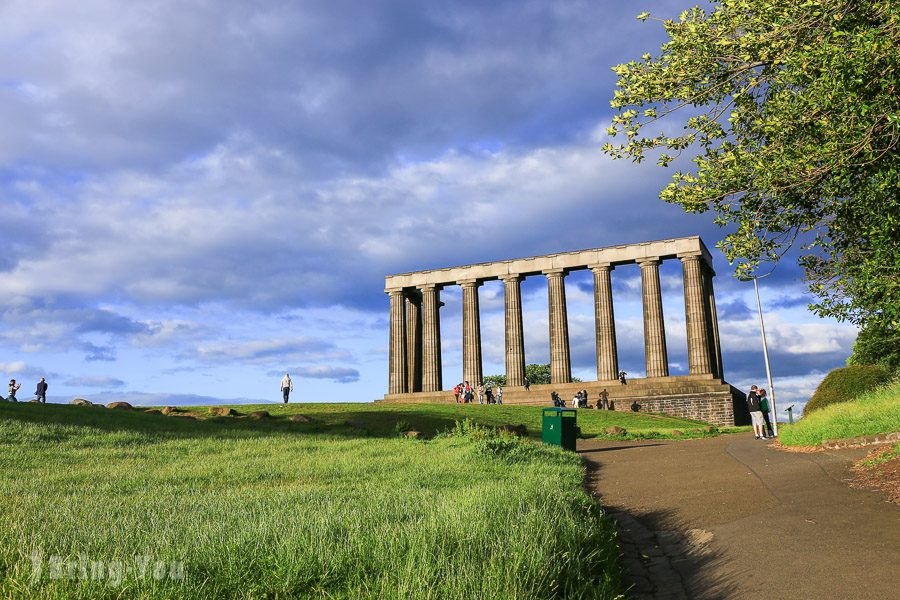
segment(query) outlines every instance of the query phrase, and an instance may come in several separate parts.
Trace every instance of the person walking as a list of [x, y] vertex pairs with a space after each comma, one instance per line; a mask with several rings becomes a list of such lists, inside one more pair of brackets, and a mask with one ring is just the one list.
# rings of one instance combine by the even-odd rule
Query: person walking
[[16, 379], [11, 379], [8, 388], [8, 394], [7, 401], [12, 402], [17, 402], [16, 393], [21, 386], [21, 383], [16, 383]]
[[766, 389], [759, 389], [757, 393], [760, 401], [760, 406], [767, 433], [769, 437], [774, 438], [775, 435], [769, 414], [769, 406]]
[[46, 396], [48, 385], [43, 377], [42, 377], [38, 383], [36, 388], [35, 397], [40, 403], [46, 403]]
[[283, 401], [286, 405], [289, 401], [289, 396], [293, 389], [293, 385], [290, 377], [288, 373], [285, 374], [281, 381], [281, 389], [283, 396]]
[[626, 385], [627, 383], [626, 377], [627, 373], [623, 370], [622, 369], [619, 373], [619, 380], [622, 385]]
[[756, 385], [752, 385], [750, 391], [747, 395], [747, 403], [750, 413], [752, 426], [756, 439], [767, 439], [764, 429], [764, 423], [760, 400], [758, 393], [758, 389]]

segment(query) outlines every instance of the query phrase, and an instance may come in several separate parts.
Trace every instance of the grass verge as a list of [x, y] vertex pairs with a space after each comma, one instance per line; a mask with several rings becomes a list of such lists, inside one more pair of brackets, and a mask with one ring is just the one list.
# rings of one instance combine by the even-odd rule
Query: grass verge
[[863, 394], [852, 400], [826, 406], [804, 417], [793, 425], [779, 425], [779, 439], [784, 446], [815, 446], [827, 440], [850, 438], [900, 431], [900, 381], [896, 381], [889, 385]]
[[[308, 430], [309, 425], [282, 420], [193, 419], [97, 408], [0, 404], [0, 597], [45, 598], [255, 598], [304, 597], [359, 598], [612, 598], [620, 594], [614, 528], [583, 487], [583, 468], [578, 455], [466, 426], [426, 442], [394, 437], [362, 437], [338, 426], [329, 434]], [[309, 411], [321, 425], [327, 410]]]

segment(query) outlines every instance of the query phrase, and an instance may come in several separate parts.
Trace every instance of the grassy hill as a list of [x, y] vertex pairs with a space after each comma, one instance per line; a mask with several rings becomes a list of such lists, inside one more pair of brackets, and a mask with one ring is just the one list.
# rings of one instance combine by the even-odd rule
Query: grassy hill
[[[616, 597], [620, 590], [614, 529], [583, 486], [583, 467], [578, 455], [478, 429], [473, 423], [453, 427], [458, 418], [470, 416], [485, 424], [524, 423], [537, 435], [540, 409], [526, 407], [341, 405], [237, 406], [242, 415], [262, 407], [274, 416], [260, 421], [243, 416], [196, 419], [188, 416], [70, 406], [0, 403], [0, 597], [49, 598], [250, 598], [311, 597], [354, 598], [487, 598]], [[612, 423], [649, 436], [700, 427], [695, 423], [649, 415], [582, 411], [578, 421], [588, 435]], [[426, 441], [398, 437], [395, 431], [409, 427], [428, 433], [453, 430]], [[310, 423], [292, 423], [286, 415], [299, 412], [312, 418]], [[208, 408], [190, 410], [206, 417]]]
[[789, 446], [813, 446], [828, 440], [858, 437], [900, 431], [900, 380], [891, 384], [862, 394], [855, 398], [849, 398], [845, 401], [825, 406], [806, 415], [794, 425], [779, 425], [779, 438], [782, 444]]

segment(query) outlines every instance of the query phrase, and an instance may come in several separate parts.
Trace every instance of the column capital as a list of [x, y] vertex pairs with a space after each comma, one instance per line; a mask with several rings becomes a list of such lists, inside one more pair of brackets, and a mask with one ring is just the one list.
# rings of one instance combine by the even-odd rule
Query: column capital
[[502, 275], [498, 278], [505, 283], [510, 282], [522, 281], [525, 277], [520, 274], [509, 274], [505, 275]]
[[603, 271], [609, 272], [615, 269], [615, 266], [610, 263], [606, 262], [607, 263], [598, 263], [589, 265], [589, 269], [594, 272]]
[[476, 288], [482, 286], [484, 282], [478, 279], [468, 279], [464, 280], [457, 281], [457, 284], [464, 288], [468, 287], [472, 288]]
[[694, 253], [681, 253], [677, 255], [678, 259], [683, 262], [701, 260], [702, 254], [698, 252]]
[[430, 291], [441, 291], [444, 287], [445, 284], [427, 283], [429, 284], [422, 284], [415, 287], [421, 292]]
[[548, 279], [552, 277], [556, 278], [556, 277], [560, 278], [564, 277], [568, 274], [566, 269], [560, 268], [552, 269], [543, 270], [542, 272]]
[[642, 266], [647, 265], [658, 265], [662, 263], [661, 259], [657, 255], [653, 257], [646, 257], [635, 259], [635, 263]]
[[390, 296], [394, 296], [403, 295], [404, 293], [404, 289], [402, 288], [388, 288], [384, 291]]

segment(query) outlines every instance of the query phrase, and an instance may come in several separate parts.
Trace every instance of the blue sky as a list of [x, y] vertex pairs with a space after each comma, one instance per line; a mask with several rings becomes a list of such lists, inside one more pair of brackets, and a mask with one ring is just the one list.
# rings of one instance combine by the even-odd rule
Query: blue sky
[[[277, 401], [280, 373], [292, 372], [298, 401], [370, 401], [386, 393], [388, 304], [382, 277], [390, 273], [699, 234], [711, 249], [723, 234], [708, 215], [688, 215], [656, 198], [671, 173], [658, 167], [611, 160], [601, 153], [615, 81], [611, 66], [657, 49], [663, 38], [659, 25], [634, 19], [641, 10], [674, 17], [687, 3], [509, 2], [123, 2], [90, 0], [72, 4], [13, 0], [0, 5], [0, 199], [3, 227], [0, 261], [0, 375], [22, 381], [28, 394], [42, 375], [50, 381], [50, 401], [68, 402], [74, 396], [155, 403], [249, 399]], [[799, 269], [788, 261], [761, 283], [779, 404], [802, 403], [829, 369], [842, 365], [856, 336], [854, 327], [810, 315]], [[726, 378], [742, 388], [765, 380], [752, 285], [735, 281], [722, 255], [713, 249]], [[621, 366], [637, 377], [643, 370], [638, 269], [625, 266], [613, 274]], [[594, 362], [591, 280], [578, 272], [567, 279], [574, 373], [590, 379]], [[685, 371], [683, 296], [678, 263], [665, 263], [662, 270], [671, 370]], [[547, 362], [546, 282], [532, 277], [523, 284], [527, 362]], [[502, 285], [494, 281], [481, 289], [486, 374], [503, 372]], [[460, 293], [448, 289], [442, 314], [445, 384], [459, 380], [461, 369]]]

